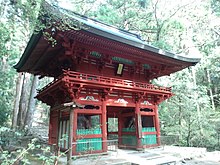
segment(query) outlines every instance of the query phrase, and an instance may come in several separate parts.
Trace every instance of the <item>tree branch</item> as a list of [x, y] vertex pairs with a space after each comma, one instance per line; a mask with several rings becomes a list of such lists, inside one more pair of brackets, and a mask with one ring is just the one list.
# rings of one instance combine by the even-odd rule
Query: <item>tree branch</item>
[[213, 31], [219, 36], [220, 36], [220, 32], [212, 28]]
[[159, 0], [157, 0], [153, 7], [154, 11], [154, 15], [157, 25], [158, 27], [159, 25], [157, 14], [157, 7]]

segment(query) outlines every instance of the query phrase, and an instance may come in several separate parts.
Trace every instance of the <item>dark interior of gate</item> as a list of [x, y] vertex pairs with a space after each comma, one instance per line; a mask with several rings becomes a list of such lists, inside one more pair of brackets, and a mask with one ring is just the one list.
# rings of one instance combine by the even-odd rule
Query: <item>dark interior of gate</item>
[[[152, 112], [150, 113], [146, 113], [141, 115], [141, 124], [137, 123], [138, 118], [135, 112], [135, 107], [128, 107], [111, 106], [107, 107], [107, 130], [108, 140], [117, 140], [119, 148], [131, 148], [142, 149], [147, 147], [159, 145], [160, 142], [159, 142], [157, 138], [159, 135], [157, 131], [159, 131], [159, 128], [156, 129], [156, 122], [157, 120], [154, 111], [156, 110], [149, 108], [142, 108], [141, 111], [146, 112]], [[139, 135], [137, 130], [137, 126], [141, 131], [141, 141], [137, 140], [139, 139]]]
[[[70, 148], [69, 141], [72, 140], [73, 155], [88, 153], [98, 153], [107, 151], [107, 144], [109, 140], [117, 139], [119, 148], [126, 148], [141, 149], [160, 145], [160, 130], [158, 112], [158, 104], [172, 96], [171, 87], [161, 87], [151, 84], [150, 81], [155, 78], [173, 73], [182, 69], [196, 64], [199, 60], [175, 55], [150, 46], [140, 39], [138, 35], [122, 30], [116, 28], [68, 11], [68, 15], [65, 15], [66, 10], [54, 8], [53, 11], [84, 24], [84, 28], [76, 30], [71, 30], [61, 31], [55, 27], [53, 36], [58, 44], [52, 47], [45, 39], [42, 33], [32, 35], [26, 49], [19, 62], [15, 67], [19, 72], [28, 72], [43, 77], [47, 76], [54, 77], [54, 80], [38, 92], [37, 98], [51, 107], [50, 114], [49, 139], [49, 143], [55, 145], [64, 150]], [[44, 31], [50, 32], [51, 28]]]

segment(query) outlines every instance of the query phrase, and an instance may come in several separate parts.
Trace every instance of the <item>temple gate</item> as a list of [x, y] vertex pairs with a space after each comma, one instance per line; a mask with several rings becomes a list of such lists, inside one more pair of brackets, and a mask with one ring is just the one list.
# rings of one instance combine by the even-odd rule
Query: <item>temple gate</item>
[[[21, 59], [15, 67], [19, 72], [28, 72], [37, 75], [54, 77], [54, 80], [38, 92], [37, 98], [51, 107], [50, 112], [49, 135], [49, 144], [54, 144], [64, 150], [71, 149], [73, 155], [88, 153], [107, 152], [107, 140], [111, 135], [115, 135], [118, 139], [118, 147], [125, 148], [141, 149], [160, 145], [160, 127], [158, 113], [158, 104], [172, 96], [171, 87], [160, 87], [150, 83], [151, 79], [170, 74], [196, 64], [199, 59], [180, 56], [158, 49], [147, 44], [137, 35], [102, 23], [77, 14], [66, 10], [50, 6], [45, 3], [45, 8], [52, 8], [54, 12], [67, 16], [71, 19], [82, 23], [84, 27], [79, 30], [71, 30], [61, 31], [54, 27], [44, 30], [48, 32], [53, 31], [53, 36], [57, 41], [57, 45], [53, 47], [44, 38], [43, 33], [33, 34]], [[116, 132], [109, 131], [108, 128], [110, 118], [117, 119], [118, 127]], [[68, 139], [63, 137], [68, 135]]]

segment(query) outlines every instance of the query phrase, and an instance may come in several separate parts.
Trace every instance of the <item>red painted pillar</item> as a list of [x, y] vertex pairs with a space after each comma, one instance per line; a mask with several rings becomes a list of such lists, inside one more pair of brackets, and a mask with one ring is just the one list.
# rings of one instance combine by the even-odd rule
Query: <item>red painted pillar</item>
[[107, 151], [107, 130], [106, 117], [106, 113], [107, 115], [106, 110], [106, 102], [104, 99], [102, 102], [102, 116], [101, 114], [102, 120], [102, 124], [101, 122], [102, 128], [102, 136], [103, 144], [102, 142], [103, 152], [105, 152]]
[[77, 141], [77, 119], [78, 115], [77, 110], [73, 110], [75, 111], [72, 113], [74, 113], [73, 118], [73, 143], [72, 147], [73, 155], [76, 155], [76, 151]]
[[56, 148], [57, 152], [57, 155], [60, 150], [60, 148], [59, 143], [60, 139], [58, 139], [62, 137], [59, 137], [59, 134], [62, 128], [60, 128], [60, 124], [61, 120], [60, 120], [62, 116], [61, 110], [58, 110], [59, 115], [58, 118], [58, 123], [57, 121], [58, 126], [57, 137], [57, 142], [56, 146], [57, 150]]
[[142, 136], [142, 127], [141, 116], [140, 111], [139, 102], [136, 102], [135, 109], [135, 117], [136, 131], [137, 144], [136, 148], [139, 149], [143, 148], [142, 147], [142, 144], [141, 140]]
[[157, 144], [160, 145], [161, 144], [160, 139], [160, 125], [159, 120], [158, 107], [156, 104], [154, 109], [155, 111], [155, 124], [157, 135]]
[[74, 128], [73, 122], [74, 114], [73, 109], [74, 108], [70, 107], [69, 112], [69, 131], [68, 135], [69, 133], [68, 141], [68, 145], [69, 149], [68, 147], [67, 160], [67, 165], [71, 165], [72, 164], [72, 160], [73, 150], [72, 151], [73, 147], [72, 149], [73, 137], [73, 126]]

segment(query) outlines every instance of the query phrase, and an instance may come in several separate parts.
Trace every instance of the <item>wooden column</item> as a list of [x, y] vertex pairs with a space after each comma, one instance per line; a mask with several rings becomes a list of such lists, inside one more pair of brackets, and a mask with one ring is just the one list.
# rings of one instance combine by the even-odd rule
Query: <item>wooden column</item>
[[155, 124], [157, 135], [157, 144], [160, 145], [161, 144], [160, 139], [160, 127], [159, 120], [158, 107], [156, 104], [154, 109], [155, 111]]
[[102, 124], [101, 122], [102, 128], [102, 136], [103, 144], [102, 142], [103, 151], [107, 151], [107, 132], [106, 117], [106, 102], [104, 99], [102, 102], [102, 117], [101, 115], [102, 119]]
[[71, 165], [72, 163], [72, 147], [73, 133], [73, 122], [74, 114], [73, 109], [71, 106], [69, 112], [70, 112], [69, 121], [69, 132], [68, 141], [68, 145], [69, 149], [67, 155], [67, 165]]
[[[67, 165], [71, 165], [72, 163], [72, 156], [73, 152], [72, 148], [73, 140], [73, 135], [74, 119], [74, 110], [76, 107], [77, 106], [73, 103], [72, 102], [69, 106], [69, 131], [68, 142], [68, 146], [67, 161]], [[68, 104], [67, 105], [68, 107]]]
[[139, 102], [136, 102], [135, 109], [135, 118], [136, 130], [137, 144], [136, 148], [139, 149], [143, 148], [142, 147], [141, 139], [142, 137], [142, 128], [141, 115], [140, 111]]
[[60, 139], [59, 135], [61, 127], [60, 129], [60, 123], [61, 119], [60, 121], [62, 114], [60, 109], [58, 112], [59, 113], [58, 120], [58, 126], [57, 137], [56, 150], [56, 156], [59, 156], [60, 152], [60, 148], [59, 144], [60, 140], [59, 137]]
[[120, 113], [119, 112], [118, 119], [118, 142], [119, 148], [121, 144], [122, 146], [122, 132], [123, 122], [122, 124], [123, 120], [122, 122], [122, 117]]
[[77, 147], [77, 121], [78, 115], [77, 111], [74, 111], [73, 124], [73, 142], [72, 149], [73, 155], [77, 153], [76, 149]]

